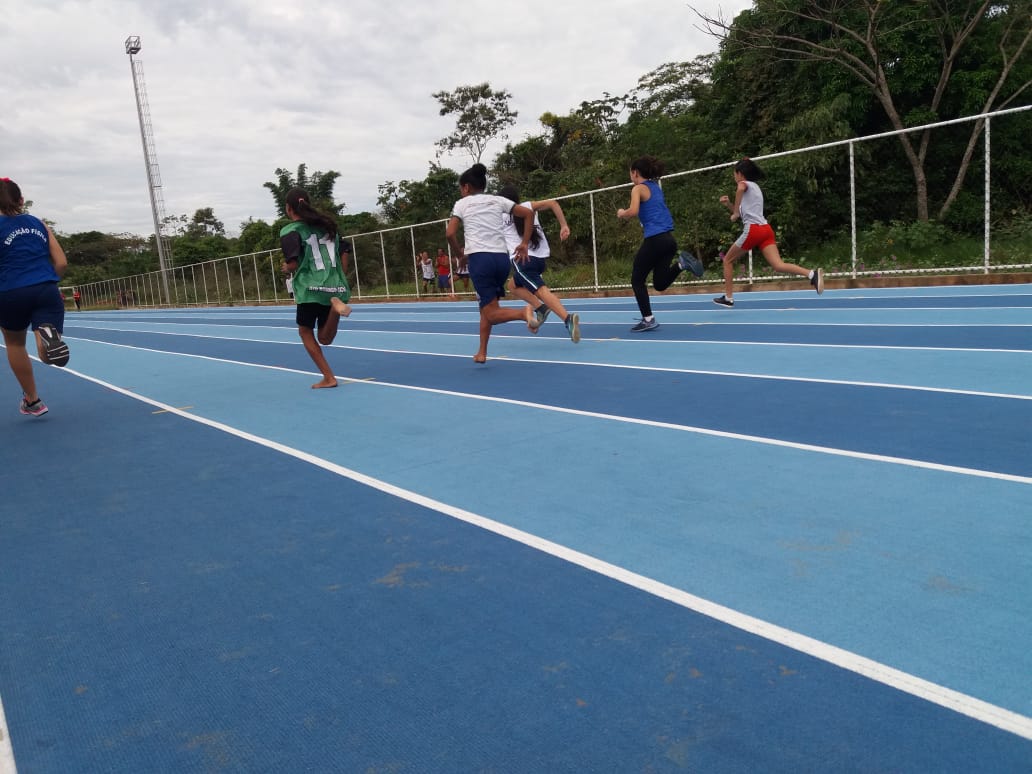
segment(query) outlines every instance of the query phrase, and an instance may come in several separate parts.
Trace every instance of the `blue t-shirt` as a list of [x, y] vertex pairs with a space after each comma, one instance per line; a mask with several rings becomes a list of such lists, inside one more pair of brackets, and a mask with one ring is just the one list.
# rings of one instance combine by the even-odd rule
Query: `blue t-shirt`
[[674, 227], [672, 215], [666, 205], [662, 190], [658, 183], [652, 180], [646, 180], [642, 183], [647, 186], [650, 192], [650, 198], [640, 202], [638, 215], [646, 238], [659, 234], [672, 231]]
[[14, 216], [0, 216], [0, 292], [47, 282], [58, 282], [59, 278], [51, 262], [48, 231], [46, 225], [37, 218], [29, 214], [21, 214]]

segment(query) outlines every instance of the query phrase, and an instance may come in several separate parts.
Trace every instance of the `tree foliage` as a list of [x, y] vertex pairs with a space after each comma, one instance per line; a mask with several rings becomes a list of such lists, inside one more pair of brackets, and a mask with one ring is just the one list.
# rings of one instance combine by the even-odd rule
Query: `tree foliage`
[[345, 203], [336, 203], [333, 193], [335, 182], [340, 177], [340, 173], [332, 170], [308, 174], [306, 165], [302, 163], [298, 167], [296, 175], [291, 174], [289, 170], [278, 168], [274, 171], [277, 177], [276, 181], [268, 181], [263, 184], [273, 196], [277, 213], [281, 218], [286, 217], [285, 202], [287, 193], [294, 187], [302, 188], [310, 194], [313, 206], [327, 213], [340, 215], [345, 207]]
[[518, 113], [510, 109], [509, 102], [512, 95], [504, 90], [495, 91], [486, 83], [460, 86], [451, 92], [439, 91], [432, 95], [440, 105], [439, 115], [444, 116], [455, 116], [456, 128], [452, 133], [436, 142], [439, 159], [442, 154], [460, 150], [468, 152], [476, 163], [480, 163], [488, 142], [497, 137], [504, 138], [506, 129], [515, 123]]

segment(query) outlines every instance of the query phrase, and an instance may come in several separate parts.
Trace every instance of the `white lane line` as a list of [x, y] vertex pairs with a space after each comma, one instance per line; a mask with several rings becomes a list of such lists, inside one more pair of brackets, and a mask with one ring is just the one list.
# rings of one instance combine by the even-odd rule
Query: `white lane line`
[[[487, 395], [381, 381], [371, 377], [354, 378], [338, 377], [340, 381], [368, 383], [373, 386], [414, 391], [491, 402], [572, 415], [698, 434], [836, 456], [1024, 484], [1032, 484], [1032, 477], [930, 462], [926, 461], [788, 441], [780, 439], [716, 430], [700, 427], [583, 410]], [[269, 370], [319, 376], [313, 372], [280, 366], [275, 366], [187, 353], [179, 353], [92, 340], [84, 340], [98, 344], [177, 357], [185, 357], [240, 366]], [[65, 371], [99, 382], [95, 378], [66, 367]]]
[[[1032, 400], [1032, 395], [1016, 394], [934, 387], [907, 384], [835, 379], [699, 369], [556, 359], [539, 359], [522, 357], [504, 356], [507, 361], [541, 364], [564, 365], [712, 376], [778, 381], [825, 384], [856, 387], [866, 387], [1022, 400]], [[369, 347], [341, 344], [330, 344], [328, 348], [354, 351], [469, 359], [469, 355], [410, 349]], [[119, 330], [118, 332], [142, 333], [207, 339], [301, 346], [299, 341], [285, 341], [234, 336], [158, 331], [131, 331]], [[67, 335], [68, 340], [79, 340], [93, 343], [175, 355], [203, 357], [151, 348]], [[976, 352], [1008, 352], [1032, 355], [1030, 351], [990, 350], [970, 350]], [[420, 334], [425, 335], [467, 335], [472, 336], [477, 334]], [[712, 344], [712, 342], [678, 342], [685, 343]], [[826, 346], [822, 345], [793, 345], [798, 346]], [[224, 361], [238, 363], [242, 361]], [[503, 359], [499, 356], [493, 359]]]
[[179, 409], [92, 377], [77, 373], [82, 378], [168, 412], [295, 458], [377, 490], [505, 537], [732, 626], [861, 675], [875, 681], [1013, 734], [1032, 740], [1032, 718], [934, 683], [857, 654], [742, 613], [594, 557], [482, 516], [396, 486], [294, 448]]

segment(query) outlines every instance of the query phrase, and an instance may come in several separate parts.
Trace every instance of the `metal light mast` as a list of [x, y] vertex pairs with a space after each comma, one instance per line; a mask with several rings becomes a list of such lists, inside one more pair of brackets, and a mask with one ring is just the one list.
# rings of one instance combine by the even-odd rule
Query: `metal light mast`
[[125, 40], [125, 49], [130, 58], [147, 177], [155, 232], [155, 240], [157, 249], [165, 303], [170, 306], [172, 304], [168, 280], [168, 268], [171, 263], [171, 244], [161, 231], [166, 218], [161, 181], [143, 76], [142, 62], [133, 59], [134, 55], [139, 53], [141, 45], [139, 36], [131, 36]]

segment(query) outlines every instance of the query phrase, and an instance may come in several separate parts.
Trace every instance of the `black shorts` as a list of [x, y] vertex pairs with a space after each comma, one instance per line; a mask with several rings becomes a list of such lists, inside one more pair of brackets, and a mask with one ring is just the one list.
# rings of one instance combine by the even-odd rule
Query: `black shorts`
[[296, 314], [296, 322], [298, 326], [310, 329], [321, 328], [326, 322], [331, 311], [330, 305], [325, 305], [314, 302], [305, 302], [297, 305]]

